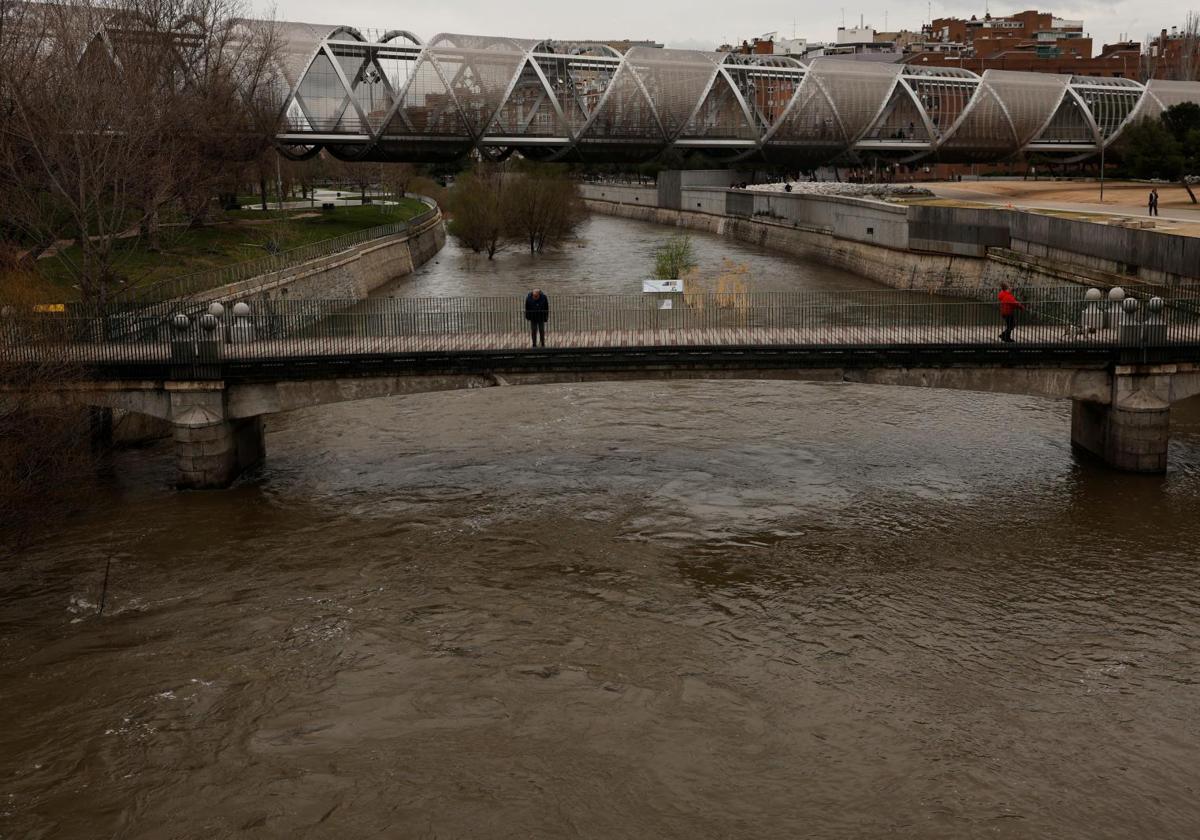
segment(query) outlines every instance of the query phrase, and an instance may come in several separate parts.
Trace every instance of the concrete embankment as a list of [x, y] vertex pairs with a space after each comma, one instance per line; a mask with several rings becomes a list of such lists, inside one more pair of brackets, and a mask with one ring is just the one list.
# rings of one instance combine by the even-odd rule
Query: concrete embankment
[[891, 287], [951, 294], [968, 292], [1006, 282], [1021, 287], [1070, 284], [1140, 286], [1157, 293], [1200, 283], [1200, 239], [1041, 216], [1014, 210], [899, 205], [871, 199], [820, 195], [800, 195], [732, 189], [706, 184], [688, 185], [686, 173], [663, 173], [685, 178], [661, 178], [658, 187], [604, 184], [583, 185], [586, 206], [596, 212], [709, 232], [848, 270]]
[[445, 228], [440, 210], [436, 209], [432, 216], [402, 232], [366, 242], [343, 251], [268, 275], [251, 278], [245, 281], [216, 288], [196, 297], [202, 300], [260, 299], [316, 299], [361, 300], [388, 281], [410, 274], [434, 256], [445, 243]]

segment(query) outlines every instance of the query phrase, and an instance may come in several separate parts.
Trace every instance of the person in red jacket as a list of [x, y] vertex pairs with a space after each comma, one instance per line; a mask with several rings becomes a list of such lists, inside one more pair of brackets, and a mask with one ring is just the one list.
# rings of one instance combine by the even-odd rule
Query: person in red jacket
[[1001, 283], [998, 297], [999, 303], [999, 312], [1006, 327], [999, 336], [1000, 340], [1007, 342], [1014, 341], [1012, 334], [1015, 324], [1017, 310], [1022, 310], [1026, 309], [1015, 297], [1006, 283]]

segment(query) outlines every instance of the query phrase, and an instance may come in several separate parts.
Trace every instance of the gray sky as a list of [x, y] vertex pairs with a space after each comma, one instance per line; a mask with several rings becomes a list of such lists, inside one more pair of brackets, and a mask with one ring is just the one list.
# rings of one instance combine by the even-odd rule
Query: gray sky
[[[833, 39], [844, 12], [846, 25], [857, 24], [860, 15], [877, 30], [887, 29], [918, 29], [928, 18], [927, 3], [872, 0], [842, 6], [848, 2], [795, 4], [772, 0], [519, 0], [429, 0], [401, 3], [366, 0], [280, 0], [274, 5], [276, 18], [317, 23], [343, 24], [372, 29], [406, 28], [424, 39], [441, 32], [567, 39], [655, 39], [671, 47], [709, 49], [724, 41], [740, 41], [773, 30], [789, 37], [792, 33], [816, 41]], [[1039, 7], [1065, 18], [1084, 20], [1085, 30], [1094, 37], [1096, 49], [1125, 35], [1138, 40], [1165, 27], [1182, 26], [1188, 4], [1157, 0], [1110, 0], [1088, 4], [1073, 2], [1017, 5], [990, 4], [995, 15]], [[933, 1], [932, 16], [983, 16], [985, 2]], [[272, 4], [263, 0], [252, 0], [258, 13], [268, 12]]]

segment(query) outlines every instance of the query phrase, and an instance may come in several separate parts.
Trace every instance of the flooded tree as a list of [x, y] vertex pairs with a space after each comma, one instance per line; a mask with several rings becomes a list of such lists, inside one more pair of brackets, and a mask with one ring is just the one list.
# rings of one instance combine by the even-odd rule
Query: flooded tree
[[532, 165], [516, 170], [485, 163], [460, 176], [449, 193], [448, 206], [452, 216], [448, 226], [450, 232], [477, 253], [486, 253], [490, 258], [507, 246], [519, 243], [535, 254], [560, 245], [574, 235], [586, 214], [576, 183], [567, 176], [565, 169], [556, 166]]
[[685, 234], [670, 237], [656, 252], [654, 276], [660, 279], [679, 279], [696, 265], [691, 238]]
[[446, 200], [451, 217], [447, 225], [449, 232], [476, 253], [485, 253], [490, 260], [506, 245], [507, 231], [505, 211], [505, 180], [500, 170], [490, 167], [479, 167], [458, 177]]
[[548, 248], [556, 247], [572, 236], [586, 215], [577, 185], [559, 167], [539, 166], [514, 175], [505, 195], [507, 224], [511, 237], [527, 245], [531, 254], [539, 253]]

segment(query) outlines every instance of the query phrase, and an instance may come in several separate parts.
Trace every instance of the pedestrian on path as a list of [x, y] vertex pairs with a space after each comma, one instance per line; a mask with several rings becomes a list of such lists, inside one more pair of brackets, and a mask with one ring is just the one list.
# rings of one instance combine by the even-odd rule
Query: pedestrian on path
[[1006, 327], [999, 336], [1000, 340], [1004, 342], [1013, 342], [1012, 332], [1015, 326], [1016, 314], [1017, 310], [1024, 310], [1025, 308], [1016, 298], [1006, 283], [1001, 283], [998, 297], [999, 303], [999, 313]]
[[1158, 202], [1159, 198], [1156, 187], [1151, 190], [1148, 199], [1148, 208], [1150, 216], [1158, 216]]
[[545, 347], [545, 327], [549, 314], [549, 306], [548, 297], [539, 289], [534, 289], [527, 296], [525, 300], [525, 317], [530, 322], [532, 345], [536, 348], [540, 340], [541, 346]]

